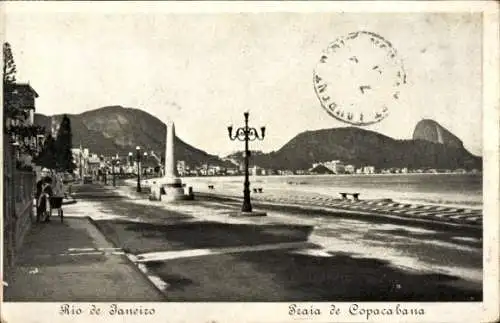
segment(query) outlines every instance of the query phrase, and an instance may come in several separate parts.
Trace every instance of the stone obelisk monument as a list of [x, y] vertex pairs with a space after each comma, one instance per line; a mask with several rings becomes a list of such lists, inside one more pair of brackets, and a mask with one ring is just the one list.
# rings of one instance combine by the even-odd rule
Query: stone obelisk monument
[[175, 130], [175, 126], [173, 122], [172, 122], [167, 126], [166, 137], [165, 165], [165, 170], [163, 182], [163, 187], [166, 194], [161, 196], [161, 200], [169, 201], [176, 200], [184, 199], [184, 190], [181, 179], [177, 175], [177, 170], [175, 158], [174, 148]]

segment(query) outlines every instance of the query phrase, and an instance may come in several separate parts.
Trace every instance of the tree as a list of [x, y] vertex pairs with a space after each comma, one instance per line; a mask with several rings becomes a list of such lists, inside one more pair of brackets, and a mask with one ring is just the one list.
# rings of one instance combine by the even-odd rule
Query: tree
[[16, 79], [15, 75], [17, 71], [16, 69], [16, 65], [14, 61], [10, 44], [6, 42], [6, 43], [3, 44], [3, 63], [4, 61], [3, 68], [3, 82], [11, 84], [15, 83]]
[[72, 172], [76, 167], [75, 163], [74, 163], [71, 149], [72, 147], [72, 141], [71, 122], [68, 116], [65, 114], [61, 122], [55, 143], [55, 149], [57, 153], [56, 160], [56, 169], [61, 171], [65, 171]]
[[55, 141], [51, 134], [49, 134], [45, 140], [42, 151], [41, 152], [34, 160], [37, 165], [50, 169], [52, 169], [56, 167], [56, 162], [57, 162], [56, 158], [57, 152], [56, 153]]
[[17, 72], [11, 47], [9, 43], [3, 43], [3, 67], [2, 72], [3, 94], [3, 101], [4, 123], [3, 132], [18, 142], [21, 151], [30, 155], [34, 155], [35, 152], [29, 142], [26, 142], [26, 139], [30, 139], [40, 134], [45, 134], [45, 128], [37, 125], [29, 125], [22, 123], [15, 125], [10, 124], [10, 120], [19, 120], [23, 121], [28, 116], [29, 112], [21, 106], [21, 101], [18, 96], [15, 95], [16, 79], [16, 72]]
[[26, 117], [25, 112], [17, 106], [18, 102], [14, 99], [13, 87], [16, 81], [16, 73], [17, 71], [16, 66], [12, 52], [11, 47], [9, 43], [3, 43], [3, 67], [2, 71], [3, 89], [3, 97], [4, 121], [8, 118], [13, 118]]

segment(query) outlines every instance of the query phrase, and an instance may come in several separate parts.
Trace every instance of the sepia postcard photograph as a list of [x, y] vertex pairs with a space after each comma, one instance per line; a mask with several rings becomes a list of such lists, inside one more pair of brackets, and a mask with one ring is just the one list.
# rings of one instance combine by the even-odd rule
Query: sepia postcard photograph
[[0, 36], [2, 44], [2, 116], [3, 208], [1, 316], [2, 322], [203, 322], [496, 322], [499, 318], [499, 188], [498, 3], [493, 1], [372, 2], [366, 1], [325, 2], [38, 2], [10, 1], [0, 3]]

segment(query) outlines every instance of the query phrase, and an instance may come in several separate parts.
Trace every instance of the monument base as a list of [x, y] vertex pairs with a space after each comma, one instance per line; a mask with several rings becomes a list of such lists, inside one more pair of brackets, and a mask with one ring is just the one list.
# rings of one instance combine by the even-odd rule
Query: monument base
[[164, 202], [169, 202], [181, 200], [187, 200], [189, 196], [184, 193], [184, 189], [181, 185], [181, 187], [176, 187], [165, 185], [163, 187], [165, 194], [161, 194], [161, 201]]
[[185, 187], [180, 178], [169, 178], [160, 182], [154, 182], [152, 188], [150, 198], [152, 200], [160, 201], [165, 202], [169, 202], [181, 200], [193, 200], [194, 198], [192, 187]]
[[180, 178], [173, 177], [171, 178], [167, 178], [162, 185], [163, 190], [164, 194], [161, 194], [161, 201], [168, 202], [183, 200], [190, 200], [194, 199], [193, 190], [192, 192], [192, 187], [188, 187], [186, 191], [186, 189]]
[[181, 179], [177, 177], [165, 177], [167, 178], [163, 178], [160, 182], [163, 186], [176, 187], [183, 187], [183, 185]]

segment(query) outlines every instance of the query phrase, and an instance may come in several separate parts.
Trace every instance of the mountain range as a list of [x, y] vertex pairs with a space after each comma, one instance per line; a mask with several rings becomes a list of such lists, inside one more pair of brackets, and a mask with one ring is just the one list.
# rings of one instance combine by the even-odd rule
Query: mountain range
[[[72, 143], [74, 148], [82, 146], [99, 155], [112, 156], [116, 155], [125, 156], [130, 152], [135, 152], [136, 146], [140, 146], [143, 151], [153, 151], [159, 156], [164, 156], [165, 150], [166, 125], [157, 118], [142, 110], [117, 106], [109, 106], [77, 114], [67, 114], [71, 122], [72, 136]], [[193, 164], [213, 163], [218, 164], [225, 163], [217, 156], [209, 154], [188, 144], [176, 137], [175, 142], [175, 155], [177, 160], [185, 160]], [[34, 119], [36, 124], [44, 126], [47, 130], [51, 130], [53, 119], [55, 124], [59, 124], [64, 114], [49, 116], [36, 114]]]
[[[353, 127], [335, 128], [301, 132], [278, 150], [268, 153], [252, 153], [250, 163], [266, 168], [294, 170], [308, 169], [316, 162], [338, 160], [358, 166], [369, 165], [379, 168], [402, 167], [419, 168], [454, 169], [460, 168], [471, 169], [482, 169], [482, 158], [472, 154], [463, 147], [462, 141], [434, 120], [424, 119], [417, 124], [411, 140], [398, 140], [375, 132]], [[142, 110], [117, 106], [109, 106], [79, 114], [68, 115], [71, 122], [74, 147], [88, 147], [92, 153], [108, 155], [120, 154], [125, 155], [139, 146], [154, 151], [158, 156], [163, 156], [165, 151], [165, 143], [166, 125], [159, 119]], [[209, 154], [175, 137], [175, 154], [177, 160], [185, 160], [188, 165], [201, 165], [206, 163], [227, 167], [234, 166], [229, 160], [240, 162], [244, 157], [241, 151], [223, 158]], [[64, 115], [48, 116], [36, 114], [35, 123], [50, 129], [53, 117], [58, 124]]]
[[[266, 168], [273, 168], [287, 166], [286, 169], [294, 170], [303, 169], [309, 169], [314, 162], [339, 160], [357, 167], [370, 165], [378, 168], [405, 168], [418, 169], [422, 168], [449, 169], [463, 168], [468, 169], [482, 169], [482, 158], [473, 155], [464, 148], [437, 142], [421, 138], [406, 140], [397, 140], [379, 133], [354, 127], [345, 127], [343, 128], [325, 129], [300, 133], [277, 151], [266, 154], [253, 154], [253, 163]], [[233, 158], [235, 158], [240, 154], [236, 154]]]

